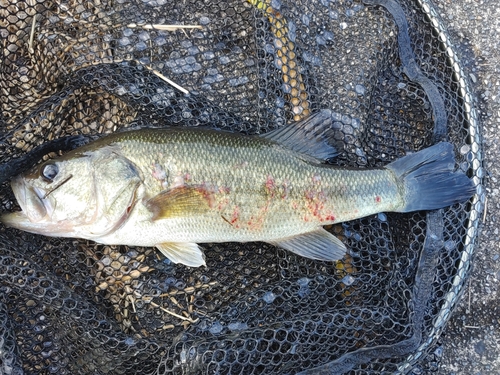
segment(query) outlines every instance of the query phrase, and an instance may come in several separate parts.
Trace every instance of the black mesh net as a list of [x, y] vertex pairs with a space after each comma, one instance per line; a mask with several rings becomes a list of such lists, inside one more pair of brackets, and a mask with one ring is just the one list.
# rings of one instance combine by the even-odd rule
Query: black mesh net
[[[469, 270], [483, 198], [480, 142], [473, 98], [452, 44], [431, 4], [427, 0], [383, 1], [327, 0], [293, 1], [277, 0], [219, 1], [207, 0], [0, 1], [0, 37], [3, 45], [0, 66], [0, 160], [6, 166], [40, 144], [69, 135], [99, 135], [129, 127], [208, 126], [249, 134], [264, 133], [323, 109], [332, 110], [332, 138], [343, 147], [334, 164], [356, 168], [383, 166], [396, 158], [446, 139], [455, 145], [457, 167], [469, 175], [478, 187], [478, 195], [465, 203], [431, 213], [380, 214], [326, 228], [347, 244], [348, 255], [339, 263], [312, 261], [263, 243], [204, 244], [207, 267], [193, 268], [173, 264], [154, 249], [99, 245], [86, 240], [49, 238], [0, 227], [0, 374], [253, 374], [338, 373], [361, 374], [407, 373], [416, 368], [435, 342], [459, 296]], [[6, 181], [0, 192], [1, 212], [19, 209]]]

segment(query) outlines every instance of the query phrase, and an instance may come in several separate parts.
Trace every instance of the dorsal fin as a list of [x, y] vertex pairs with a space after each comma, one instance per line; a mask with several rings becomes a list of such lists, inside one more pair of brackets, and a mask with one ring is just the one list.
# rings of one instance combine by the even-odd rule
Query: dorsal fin
[[299, 153], [316, 158], [318, 163], [336, 156], [338, 152], [335, 148], [327, 142], [325, 132], [331, 129], [332, 122], [331, 115], [331, 111], [327, 110], [322, 110], [305, 119], [261, 135], [260, 137], [268, 139]]

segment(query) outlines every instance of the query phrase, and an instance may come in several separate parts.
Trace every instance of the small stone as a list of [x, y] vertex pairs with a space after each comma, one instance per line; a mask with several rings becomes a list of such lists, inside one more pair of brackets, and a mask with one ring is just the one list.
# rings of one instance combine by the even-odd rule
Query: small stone
[[200, 17], [199, 21], [200, 25], [204, 25], [202, 26], [208, 25], [211, 21], [208, 17], [204, 16]]
[[223, 328], [222, 324], [221, 323], [216, 321], [212, 325], [209, 329], [210, 333], [214, 334], [218, 334], [222, 332]]
[[273, 303], [276, 298], [276, 295], [272, 292], [266, 292], [263, 297], [263, 299], [266, 303], [270, 304]]
[[355, 91], [358, 95], [363, 96], [364, 96], [365, 92], [366, 91], [365, 86], [361, 85], [362, 84], [357, 84], [355, 87]]
[[350, 275], [346, 275], [341, 281], [347, 286], [348, 286], [352, 285], [355, 281], [355, 279], [354, 277]]
[[309, 26], [310, 22], [310, 16], [307, 14], [303, 14], [301, 17], [301, 19], [302, 23], [306, 26]]
[[484, 341], [479, 341], [474, 347], [475, 352], [480, 355], [483, 355], [485, 353], [486, 349], [486, 347]]

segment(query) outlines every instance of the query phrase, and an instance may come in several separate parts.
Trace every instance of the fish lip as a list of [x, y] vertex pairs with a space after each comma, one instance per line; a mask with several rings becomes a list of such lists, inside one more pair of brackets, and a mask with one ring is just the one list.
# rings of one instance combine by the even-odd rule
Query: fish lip
[[45, 193], [39, 188], [30, 186], [20, 175], [11, 180], [11, 187], [24, 215], [31, 222], [40, 222], [52, 211], [50, 208], [51, 206], [49, 201], [44, 198]]

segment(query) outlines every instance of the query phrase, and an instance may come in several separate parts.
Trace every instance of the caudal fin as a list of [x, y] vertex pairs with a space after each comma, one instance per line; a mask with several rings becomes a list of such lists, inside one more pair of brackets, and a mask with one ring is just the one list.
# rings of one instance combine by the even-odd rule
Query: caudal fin
[[413, 154], [408, 155], [389, 164], [385, 167], [392, 170], [402, 180], [406, 191], [404, 207], [398, 212], [407, 212], [443, 208], [468, 199], [474, 194], [476, 189], [473, 183], [464, 173], [458, 172], [454, 172], [455, 165], [453, 147], [449, 142], [442, 142]]

